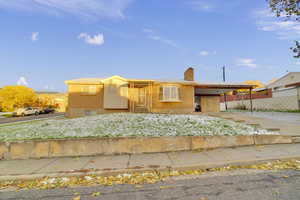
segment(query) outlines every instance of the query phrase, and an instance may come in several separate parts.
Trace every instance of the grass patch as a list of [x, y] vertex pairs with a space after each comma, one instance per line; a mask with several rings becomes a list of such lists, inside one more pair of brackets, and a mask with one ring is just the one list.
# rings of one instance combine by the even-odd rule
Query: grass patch
[[266, 134], [271, 134], [265, 130], [259, 129], [255, 127], [235, 122], [228, 120], [200, 115], [179, 115], [157, 114], [144, 114], [120, 113], [118, 114], [107, 114], [71, 119], [65, 119], [59, 120], [51, 119], [40, 121], [35, 121], [9, 125], [0, 126], [0, 141], [26, 140], [35, 139], [48, 139], [71, 138], [96, 137], [138, 137], [181, 136], [202, 136], [225, 135], [243, 135]]

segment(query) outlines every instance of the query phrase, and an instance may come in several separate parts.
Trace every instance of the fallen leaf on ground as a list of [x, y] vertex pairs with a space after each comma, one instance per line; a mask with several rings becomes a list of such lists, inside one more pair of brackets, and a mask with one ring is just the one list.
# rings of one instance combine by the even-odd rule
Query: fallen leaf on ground
[[208, 198], [206, 197], [202, 197], [198, 200], [208, 200]]
[[[59, 177], [53, 178], [47, 177], [39, 179], [33, 180], [24, 180], [4, 181], [0, 181], [0, 189], [10, 188], [16, 188], [16, 190], [27, 189], [46, 189], [63, 188], [79, 186], [93, 186], [97, 185], [108, 186], [124, 184], [129, 184], [134, 185], [138, 188], [145, 184], [151, 184], [161, 182], [174, 177], [189, 175], [199, 175], [210, 172], [227, 171], [246, 169], [269, 170], [295, 170], [300, 171], [300, 164], [299, 160], [292, 159], [290, 160], [279, 160], [275, 161], [251, 165], [243, 166], [238, 165], [228, 166], [217, 168], [213, 168], [194, 170], [176, 171], [178, 170], [162, 171], [151, 170], [147, 172], [140, 172], [128, 173], [120, 174], [112, 176], [100, 176], [94, 175], [78, 176], [68, 177], [66, 182], [66, 177]], [[74, 200], [80, 200], [79, 192], [73, 195], [76, 196]], [[165, 189], [172, 188], [172, 186], [161, 186], [160, 189]]]
[[81, 200], [81, 197], [79, 196], [77, 196], [72, 199], [74, 200]]
[[160, 189], [170, 189], [176, 187], [174, 186], [160, 186]]
[[99, 192], [95, 192], [91, 195], [94, 197], [98, 196], [102, 193]]

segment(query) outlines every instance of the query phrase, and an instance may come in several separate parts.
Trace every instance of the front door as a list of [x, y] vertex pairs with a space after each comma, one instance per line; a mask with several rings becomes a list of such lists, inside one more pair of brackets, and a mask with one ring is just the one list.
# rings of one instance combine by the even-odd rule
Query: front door
[[137, 97], [135, 105], [135, 112], [145, 112], [149, 111], [147, 109], [147, 92], [146, 87], [139, 87], [141, 88], [137, 88]]

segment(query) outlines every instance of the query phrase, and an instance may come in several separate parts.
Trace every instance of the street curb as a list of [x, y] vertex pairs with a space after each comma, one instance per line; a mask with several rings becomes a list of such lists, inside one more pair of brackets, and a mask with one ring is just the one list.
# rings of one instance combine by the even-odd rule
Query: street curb
[[292, 144], [293, 142], [291, 136], [277, 135], [240, 135], [236, 136], [187, 136], [165, 137], [129, 137], [107, 138], [95, 138], [61, 139], [39, 140], [32, 140], [9, 142], [0, 142], [0, 159], [7, 160], [28, 159], [47, 158], [81, 156], [108, 155], [134, 154], [153, 153], [160, 153], [182, 151], [190, 151], [202, 149], [210, 149], [247, 146], [274, 144]]
[[0, 176], [0, 182], [8, 181], [23, 180], [28, 180], [41, 179], [45, 177], [54, 178], [64, 177], [85, 176], [89, 175], [106, 176], [112, 176], [120, 174], [129, 173], [140, 173], [152, 171], [158, 172], [171, 171], [175, 170], [177, 171], [200, 170], [206, 170], [214, 168], [220, 168], [228, 166], [245, 166], [265, 163], [280, 160], [284, 161], [285, 160], [289, 160], [293, 159], [300, 160], [300, 156], [290, 156], [280, 157], [280, 156], [275, 158], [261, 159], [252, 160], [244, 161], [231, 161], [224, 163], [219, 163], [215, 164], [211, 163], [207, 164], [202, 164], [191, 166], [184, 166], [176, 167], [168, 166], [156, 168], [150, 168], [148, 167], [136, 169], [130, 168], [125, 169], [103, 170], [93, 170], [85, 172], [76, 172], [68, 171], [70, 172], [52, 173], [30, 174], [16, 175], [12, 175]]

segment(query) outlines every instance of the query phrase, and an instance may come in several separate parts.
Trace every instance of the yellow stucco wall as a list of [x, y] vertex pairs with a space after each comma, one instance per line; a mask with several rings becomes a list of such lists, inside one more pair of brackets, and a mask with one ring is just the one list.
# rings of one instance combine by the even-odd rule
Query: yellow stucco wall
[[96, 93], [94, 94], [86, 94], [82, 93], [81, 89], [83, 85], [84, 84], [70, 84], [68, 88], [69, 92], [67, 93], [69, 94], [68, 99], [68, 103], [67, 116], [72, 117], [78, 117], [87, 115], [91, 115], [105, 113], [127, 112], [130, 110], [126, 109], [122, 110], [112, 109], [104, 109], [103, 107], [104, 93], [104, 89], [103, 85], [97, 84], [98, 85], [88, 84], [86, 85], [92, 85], [96, 87]]
[[69, 103], [68, 101], [69, 108], [76, 108], [95, 109], [99, 109], [103, 108], [103, 85], [95, 85], [96, 87], [96, 94], [85, 94], [81, 92], [81, 89], [82, 85], [69, 85], [69, 99], [68, 97]]
[[201, 96], [201, 111], [204, 112], [220, 112], [220, 97], [218, 96]]

